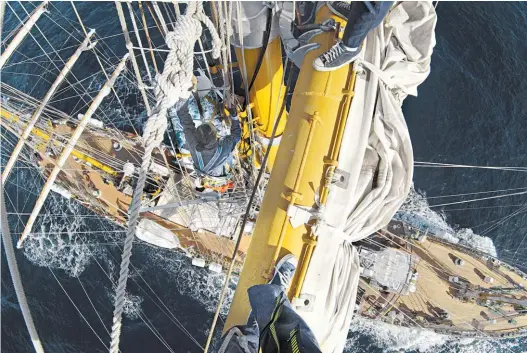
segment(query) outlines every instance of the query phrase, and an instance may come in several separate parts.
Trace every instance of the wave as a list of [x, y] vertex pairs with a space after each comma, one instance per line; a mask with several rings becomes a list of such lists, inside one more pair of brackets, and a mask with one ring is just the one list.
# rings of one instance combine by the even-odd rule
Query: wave
[[408, 352], [431, 353], [501, 353], [505, 351], [514, 352], [516, 347], [521, 349], [522, 345], [519, 339], [505, 340], [486, 340], [466, 338], [460, 338], [439, 334], [429, 330], [417, 328], [400, 327], [383, 322], [360, 317], [356, 317], [352, 321], [344, 353], [381, 352]]
[[[356, 317], [352, 321], [345, 350], [346, 353], [353, 353], [367, 351], [371, 348], [381, 349], [384, 351], [406, 351], [430, 352], [445, 344], [449, 340], [448, 336], [438, 334], [432, 331], [416, 328], [401, 327], [385, 323], [381, 321], [368, 319], [360, 317]], [[367, 336], [371, 342], [365, 347], [365, 342], [361, 342], [363, 336]]]
[[[205, 268], [201, 268], [191, 265], [191, 259], [179, 252], [168, 250], [158, 251], [156, 247], [156, 251], [147, 250], [145, 254], [147, 258], [146, 261], [156, 269], [156, 275], [169, 280], [180, 294], [198, 301], [203, 308], [211, 313], [215, 312], [218, 304], [220, 293], [226, 278], [225, 273], [218, 273], [212, 272]], [[230, 279], [229, 286], [220, 314], [226, 316], [233, 298], [238, 281], [238, 277], [233, 275]], [[154, 248], [144, 244], [149, 249]]]
[[426, 197], [426, 193], [420, 190], [416, 191], [413, 184], [407, 198], [394, 217], [394, 218], [408, 223], [421, 229], [426, 229], [436, 236], [453, 243], [458, 243], [473, 248], [477, 249], [497, 258], [497, 252], [492, 239], [474, 233], [472, 229], [455, 227], [451, 226], [447, 221], [447, 215], [442, 211], [437, 212], [431, 209]]
[[34, 227], [34, 232], [25, 240], [23, 250], [27, 259], [38, 266], [64, 270], [70, 277], [79, 277], [92, 262], [94, 258], [104, 259], [105, 264], [110, 265], [104, 244], [117, 244], [121, 228], [108, 222], [103, 218], [96, 215], [77, 202], [63, 198], [58, 194], [51, 192], [45, 204], [45, 211], [40, 214]]
[[127, 292], [125, 295], [124, 306], [124, 314], [127, 318], [133, 320], [142, 318], [141, 317], [142, 312], [141, 305], [143, 302], [143, 297], [137, 295], [133, 295]]
[[[24, 254], [30, 261], [39, 266], [44, 267], [49, 267], [63, 270], [71, 276], [76, 277], [81, 274], [89, 263], [91, 257], [97, 254], [98, 247], [89, 246], [82, 238], [78, 232], [85, 223], [82, 217], [76, 216], [81, 213], [80, 209], [82, 206], [75, 202], [72, 202], [52, 193], [46, 203], [48, 213], [41, 213], [38, 225], [35, 226], [35, 232], [28, 237], [24, 244]], [[66, 210], [72, 215], [69, 217], [59, 217], [61, 218], [58, 222], [56, 217], [49, 214], [61, 214]]]

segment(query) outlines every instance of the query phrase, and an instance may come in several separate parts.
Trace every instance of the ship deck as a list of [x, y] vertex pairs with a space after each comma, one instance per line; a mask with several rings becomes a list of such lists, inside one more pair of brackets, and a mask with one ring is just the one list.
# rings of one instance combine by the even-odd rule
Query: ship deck
[[[91, 127], [85, 129], [54, 183], [70, 192], [73, 198], [92, 211], [120, 226], [126, 226], [129, 205], [131, 201], [131, 189], [126, 193], [118, 189], [118, 185], [123, 175], [123, 167], [126, 162], [132, 163], [137, 170], [141, 162], [143, 151], [142, 145], [135, 135], [107, 128], [101, 129]], [[178, 240], [182, 248], [221, 264], [233, 255], [235, 241], [227, 237], [219, 236], [207, 230], [192, 231], [184, 226], [149, 212], [144, 212], [141, 216], [152, 220], [171, 231]], [[45, 180], [54, 168], [63, 146], [67, 143], [75, 128], [73, 123], [54, 126], [42, 124], [35, 128], [28, 144], [39, 156], [38, 166]], [[17, 136], [25, 125], [14, 110], [9, 113], [2, 109], [1, 120], [2, 126]], [[153, 151], [153, 162], [166, 168], [173, 158], [169, 153], [163, 153], [159, 148]], [[250, 237], [243, 235], [238, 254], [240, 263], [248, 246]], [[151, 184], [154, 189], [164, 184], [162, 180], [156, 185], [157, 181], [149, 178], [147, 182]], [[116, 140], [123, 147], [117, 152], [112, 145]], [[13, 128], [13, 123], [18, 124], [19, 128]], [[98, 195], [93, 194], [98, 189]]]
[[[109, 184], [103, 180], [104, 172], [82, 161], [74, 160], [71, 156], [57, 179], [58, 184], [73, 192], [76, 198], [93, 211], [112, 220], [121, 225], [125, 225], [129, 205], [131, 201], [131, 197], [118, 190], [114, 183]], [[186, 250], [191, 249], [195, 255], [204, 256], [214, 261], [222, 263], [233, 255], [235, 242], [230, 239], [205, 230], [192, 231], [184, 226], [146, 211], [142, 216], [152, 220], [170, 230], [177, 237], [182, 248]], [[99, 156], [103, 155], [111, 158], [116, 163], [122, 165], [126, 162], [132, 162], [137, 168], [140, 163], [143, 149], [140, 143], [136, 143], [132, 140], [119, 140], [122, 146], [121, 151], [115, 151], [112, 146], [114, 139], [107, 136], [96, 134], [90, 131], [85, 131], [76, 146], [76, 150], [86, 151], [95, 150]], [[43, 158], [41, 165], [49, 174], [54, 166], [54, 161], [45, 155], [45, 144], [40, 151]], [[249, 244], [249, 236], [243, 236], [238, 254], [240, 262]], [[69, 136], [72, 131], [66, 126], [60, 126], [60, 136]], [[154, 161], [160, 164], [164, 163], [164, 159], [157, 150], [154, 156]], [[91, 192], [94, 188], [100, 191], [100, 197], [94, 197]], [[117, 173], [121, 173], [121, 169], [116, 169]], [[109, 178], [110, 174], [104, 177]]]
[[[521, 328], [527, 327], [527, 315], [515, 315], [514, 307], [510, 304], [504, 303], [498, 311], [479, 305], [475, 302], [463, 302], [454, 296], [460, 285], [456, 283], [449, 283], [449, 276], [458, 276], [460, 280], [485, 288], [498, 287], [513, 287], [519, 284], [527, 288], [527, 281], [517, 274], [503, 266], [493, 270], [481, 259], [450, 246], [433, 241], [427, 240], [422, 242], [412, 241], [412, 252], [421, 258], [416, 267], [419, 274], [416, 292], [405, 295], [399, 295], [395, 293], [380, 293], [361, 279], [361, 286], [364, 290], [364, 299], [363, 312], [369, 317], [378, 319], [384, 317], [392, 310], [403, 313], [405, 324], [411, 326], [420, 326], [450, 333], [467, 331], [472, 332], [480, 336], [492, 335], [499, 336], [504, 333], [515, 333]], [[511, 293], [518, 299], [527, 298], [527, 292], [523, 289], [519, 288]], [[450, 320], [440, 320], [440, 314], [445, 309], [450, 315]], [[456, 257], [462, 259], [466, 262], [461, 266], [455, 264]], [[494, 278], [494, 282], [490, 284], [483, 281], [486, 276]], [[512, 318], [516, 320], [515, 325], [508, 322]], [[495, 319], [494, 323], [489, 321]]]

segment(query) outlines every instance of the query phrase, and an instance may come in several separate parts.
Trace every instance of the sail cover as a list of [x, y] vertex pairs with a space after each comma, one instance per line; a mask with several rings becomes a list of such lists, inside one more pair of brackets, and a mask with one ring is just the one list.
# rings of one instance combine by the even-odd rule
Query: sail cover
[[342, 352], [345, 344], [354, 310], [359, 278], [359, 260], [357, 251], [351, 243], [360, 240], [387, 225], [408, 194], [412, 180], [413, 170], [413, 154], [409, 134], [402, 111], [402, 103], [408, 94], [417, 96], [417, 86], [425, 80], [430, 71], [431, 56], [435, 42], [436, 12], [431, 2], [403, 2], [396, 5], [385, 19], [384, 23], [369, 33], [363, 48], [363, 57], [354, 64], [359, 72], [356, 83], [355, 92], [345, 130], [338, 162], [339, 175], [344, 177], [344, 182], [331, 187], [327, 204], [313, 230], [318, 237], [318, 242], [312, 257], [299, 300], [293, 305], [313, 330], [324, 352]]

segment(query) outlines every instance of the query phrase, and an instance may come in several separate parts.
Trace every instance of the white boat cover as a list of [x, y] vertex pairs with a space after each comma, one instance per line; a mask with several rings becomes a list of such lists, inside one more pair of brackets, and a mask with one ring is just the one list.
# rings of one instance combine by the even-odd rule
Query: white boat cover
[[[357, 251], [351, 244], [386, 226], [407, 196], [410, 189], [413, 172], [413, 154], [409, 134], [402, 111], [402, 103], [408, 94], [417, 95], [417, 86], [425, 80], [430, 71], [431, 56], [435, 42], [436, 12], [431, 2], [403, 2], [397, 4], [386, 18], [384, 23], [369, 33], [363, 49], [363, 58], [356, 63], [365, 73], [358, 76], [353, 99], [342, 142], [338, 168], [350, 174], [345, 190], [334, 184], [330, 190], [329, 198], [318, 225], [314, 231], [319, 240], [313, 255], [300, 298], [310, 301], [300, 300], [303, 304], [296, 309], [313, 330], [324, 352], [343, 352], [354, 310], [359, 279], [359, 260]], [[345, 192], [349, 197], [341, 197]]]
[[145, 218], [139, 222], [136, 233], [137, 238], [141, 240], [160, 247], [170, 249], [174, 249], [179, 247], [180, 245], [178, 238], [170, 230], [165, 228], [153, 221]]
[[219, 236], [229, 237], [233, 235], [238, 224], [239, 217], [245, 211], [245, 204], [231, 201], [228, 199], [217, 200], [213, 197], [207, 200], [203, 198], [198, 198], [192, 192], [193, 187], [188, 187], [182, 186], [181, 180], [177, 181], [174, 175], [171, 175], [157, 202], [157, 206], [170, 205], [175, 206], [154, 211], [155, 214], [194, 231], [205, 230], [214, 233]]

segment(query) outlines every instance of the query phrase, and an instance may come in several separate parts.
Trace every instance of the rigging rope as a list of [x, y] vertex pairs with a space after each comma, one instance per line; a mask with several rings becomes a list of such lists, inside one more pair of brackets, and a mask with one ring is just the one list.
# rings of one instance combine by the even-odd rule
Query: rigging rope
[[523, 192], [519, 192], [501, 195], [487, 197], [460, 201], [447, 203], [441, 204], [431, 205], [429, 206], [430, 208], [435, 207], [439, 207], [444, 206], [457, 204], [474, 202], [479, 201], [491, 199], [495, 199], [505, 197], [521, 195], [527, 194], [527, 191], [521, 191]]
[[509, 191], [526, 190], [527, 188], [527, 187], [522, 187], [520, 188], [515, 188], [503, 189], [487, 191], [475, 192], [469, 193], [455, 194], [436, 196], [427, 196], [427, 200], [438, 198], [445, 198], [461, 196], [474, 195], [481, 194], [496, 193], [504, 191]]
[[527, 167], [514, 167], [492, 166], [486, 166], [468, 165], [456, 164], [444, 163], [426, 162], [414, 161], [416, 167], [440, 168], [462, 168], [485, 169], [490, 169], [497, 170], [510, 171], [527, 172]]
[[202, 1], [198, 2], [189, 2], [185, 15], [178, 18], [173, 31], [167, 33], [165, 40], [171, 52], [167, 56], [163, 73], [156, 77], [157, 83], [155, 89], [156, 105], [146, 123], [143, 135], [144, 141], [144, 153], [137, 181], [129, 211], [128, 227], [124, 243], [120, 273], [115, 296], [115, 305], [109, 353], [117, 353], [119, 349], [120, 334], [122, 325], [122, 316], [124, 309], [126, 284], [128, 277], [133, 241], [137, 227], [143, 191], [150, 165], [153, 149], [157, 147], [162, 143], [164, 134], [168, 125], [166, 115], [169, 108], [177, 104], [179, 100], [188, 99], [191, 93], [193, 73], [193, 49], [196, 41], [200, 38], [202, 31], [202, 23], [207, 27], [212, 36], [213, 44], [212, 56], [217, 59], [220, 54], [222, 44], [211, 20], [205, 15]]
[[35, 327], [31, 313], [24, 290], [18, 267], [13, 244], [9, 227], [5, 203], [3, 183], [0, 181], [0, 212], [1, 216], [0, 221], [3, 242], [9, 269], [12, 279], [15, 291], [22, 313], [28, 331], [34, 348], [37, 353], [44, 353], [44, 350]]

